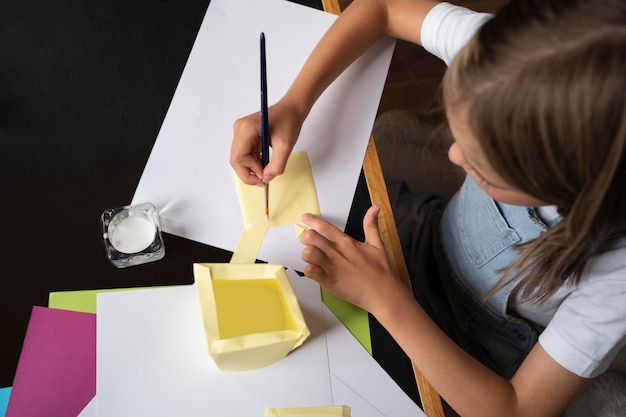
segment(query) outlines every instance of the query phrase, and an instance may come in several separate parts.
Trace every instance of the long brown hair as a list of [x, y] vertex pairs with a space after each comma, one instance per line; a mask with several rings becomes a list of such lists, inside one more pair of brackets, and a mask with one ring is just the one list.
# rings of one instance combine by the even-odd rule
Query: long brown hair
[[508, 182], [520, 190], [545, 202], [556, 205], [564, 217], [562, 221], [533, 241], [520, 246], [520, 255], [504, 272], [500, 284], [521, 277], [519, 285], [525, 298], [543, 301], [569, 280], [575, 284], [579, 282], [590, 257], [608, 248], [612, 241], [626, 230], [626, 2], [622, 0], [514, 0], [483, 26], [456, 58], [444, 77], [443, 92], [446, 109], [462, 106], [467, 112], [469, 128], [495, 170]]

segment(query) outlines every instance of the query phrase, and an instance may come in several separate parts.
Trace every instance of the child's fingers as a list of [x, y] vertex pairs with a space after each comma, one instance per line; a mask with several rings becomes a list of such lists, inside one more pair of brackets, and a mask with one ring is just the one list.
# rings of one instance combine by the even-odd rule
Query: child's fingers
[[235, 121], [233, 128], [234, 135], [230, 151], [230, 164], [235, 172], [244, 183], [251, 185], [263, 185], [263, 168], [259, 157], [260, 145], [260, 135], [258, 127], [260, 122], [258, 112]]
[[268, 183], [276, 177], [283, 174], [285, 169], [288, 156], [284, 157], [279, 155], [273, 154], [272, 158], [268, 164], [262, 172], [262, 183]]
[[268, 183], [275, 177], [283, 174], [285, 170], [287, 162], [293, 148], [293, 144], [285, 140], [281, 140], [280, 136], [276, 135], [272, 140], [271, 146], [272, 148], [272, 154], [270, 162], [264, 169], [262, 179], [264, 183]]
[[244, 158], [242, 158], [238, 161], [231, 161], [231, 166], [235, 172], [244, 183], [250, 185], [257, 185], [261, 186], [264, 184], [261, 178], [263, 174], [262, 166], [258, 159], [251, 156]]
[[371, 206], [368, 210], [363, 220], [363, 227], [365, 238], [365, 243], [369, 244], [379, 249], [384, 249], [384, 246], [380, 232], [378, 224], [378, 217], [381, 207], [379, 206]]
[[306, 275], [314, 279], [319, 282], [324, 280], [326, 276], [324, 265], [328, 265], [329, 260], [325, 253], [315, 246], [310, 245], [304, 248], [301, 255], [303, 260], [310, 266], [309, 271], [315, 275]]
[[307, 213], [301, 216], [302, 223], [315, 231], [327, 239], [331, 242], [336, 242], [345, 235], [343, 232], [331, 224], [311, 214]]

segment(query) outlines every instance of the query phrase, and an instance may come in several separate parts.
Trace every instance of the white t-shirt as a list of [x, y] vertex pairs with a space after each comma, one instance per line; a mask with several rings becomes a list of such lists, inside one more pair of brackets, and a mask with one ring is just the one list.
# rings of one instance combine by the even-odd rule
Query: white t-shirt
[[[597, 376], [606, 370], [617, 355], [626, 355], [626, 271], [626, 237], [616, 242], [611, 249], [591, 259], [587, 266], [586, 273], [578, 286], [565, 285], [542, 305], [522, 301], [512, 295], [511, 306], [521, 316], [547, 327], [538, 339], [542, 347], [555, 361], [570, 371], [582, 377], [589, 378]], [[423, 47], [449, 65], [456, 54], [492, 15], [473, 11], [447, 3], [440, 3], [429, 12], [422, 25], [421, 38]], [[540, 213], [550, 212], [551, 208], [541, 208]]]

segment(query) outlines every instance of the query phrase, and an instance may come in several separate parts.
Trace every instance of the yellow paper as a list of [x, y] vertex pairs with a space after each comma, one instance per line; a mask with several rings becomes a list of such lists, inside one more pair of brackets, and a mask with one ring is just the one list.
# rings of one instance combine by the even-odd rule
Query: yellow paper
[[237, 371], [253, 369], [268, 365], [285, 357], [289, 351], [301, 345], [310, 333], [283, 267], [279, 265], [259, 264], [194, 264], [194, 274], [203, 320], [209, 352], [219, 370], [227, 371]]
[[248, 335], [254, 333], [280, 331], [286, 328], [297, 331], [295, 327], [288, 324], [290, 313], [285, 305], [281, 300], [280, 289], [276, 280], [271, 279], [228, 280], [213, 279], [213, 286], [218, 322], [218, 329], [220, 338], [225, 339]]
[[260, 229], [244, 230], [232, 256], [230, 262], [240, 264], [254, 264], [256, 260], [257, 255], [267, 231], [267, 228], [258, 228]]
[[283, 175], [277, 177], [269, 184], [269, 222], [265, 221], [265, 199], [263, 187], [245, 185], [236, 174], [234, 174], [244, 226], [244, 230], [234, 254], [231, 263], [252, 263], [256, 258], [264, 236], [261, 232], [271, 227], [282, 226], [292, 224], [296, 225], [296, 238], [306, 229], [298, 224], [303, 213], [320, 214], [319, 202], [310, 164], [306, 152], [295, 152], [290, 155]]
[[317, 195], [310, 164], [306, 152], [295, 152], [290, 155], [283, 175], [276, 177], [269, 185], [269, 222], [265, 222], [265, 204], [264, 191], [262, 187], [246, 185], [235, 175], [238, 193], [244, 224], [246, 230], [279, 226], [299, 223], [301, 215], [308, 212], [319, 216], [320, 210]]
[[265, 416], [268, 417], [350, 417], [350, 407], [346, 406], [329, 406], [325, 407], [318, 407], [296, 408], [283, 408], [267, 409]]

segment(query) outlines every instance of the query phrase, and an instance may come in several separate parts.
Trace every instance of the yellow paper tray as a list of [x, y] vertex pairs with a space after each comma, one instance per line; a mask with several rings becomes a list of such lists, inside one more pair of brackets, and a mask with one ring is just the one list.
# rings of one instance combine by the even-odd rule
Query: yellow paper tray
[[218, 369], [225, 371], [238, 371], [254, 369], [268, 365], [282, 359], [293, 349], [301, 345], [310, 334], [297, 300], [283, 266], [267, 264], [194, 264], [194, 274], [207, 342], [208, 350]]

